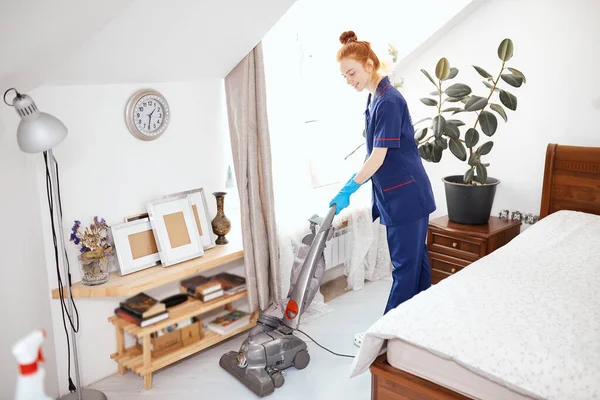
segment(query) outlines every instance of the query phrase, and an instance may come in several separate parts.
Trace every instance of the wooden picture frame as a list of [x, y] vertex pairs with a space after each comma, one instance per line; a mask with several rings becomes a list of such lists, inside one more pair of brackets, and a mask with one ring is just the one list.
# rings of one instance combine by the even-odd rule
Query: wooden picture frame
[[118, 267], [120, 275], [122, 276], [148, 268], [155, 266], [161, 263], [160, 256], [151, 224], [148, 217], [137, 219], [111, 226], [111, 232], [115, 247], [115, 251], [118, 261]]
[[162, 265], [166, 267], [175, 264], [194, 258], [202, 256], [204, 252], [195, 222], [189, 195], [185, 194], [181, 194], [151, 201], [147, 203], [148, 215], [155, 237]]
[[208, 210], [204, 189], [202, 188], [198, 188], [196, 189], [180, 192], [165, 196], [163, 197], [166, 198], [187, 195], [190, 201], [194, 218], [200, 239], [204, 250], [212, 248], [216, 246], [216, 236], [212, 229], [210, 216]]

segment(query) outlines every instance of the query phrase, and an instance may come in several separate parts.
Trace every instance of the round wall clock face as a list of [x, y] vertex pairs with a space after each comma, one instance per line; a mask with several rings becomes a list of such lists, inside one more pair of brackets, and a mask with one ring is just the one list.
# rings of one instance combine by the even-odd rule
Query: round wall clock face
[[143, 140], [152, 140], [156, 139], [162, 135], [168, 126], [170, 118], [170, 110], [166, 99], [158, 92], [151, 89], [146, 89], [136, 92], [129, 100], [126, 107], [126, 124], [131, 133], [136, 137]]

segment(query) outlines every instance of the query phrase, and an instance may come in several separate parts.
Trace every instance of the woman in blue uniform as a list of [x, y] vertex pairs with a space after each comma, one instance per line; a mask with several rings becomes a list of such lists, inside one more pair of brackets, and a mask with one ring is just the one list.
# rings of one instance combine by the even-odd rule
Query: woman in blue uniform
[[[369, 92], [365, 116], [367, 159], [361, 169], [352, 176], [336, 196], [331, 200], [330, 205], [336, 204], [337, 214], [349, 205], [351, 195], [365, 182], [372, 178], [372, 220], [380, 219], [380, 223], [386, 226], [388, 246], [392, 263], [393, 283], [384, 314], [432, 285], [426, 240], [429, 216], [436, 208], [431, 186], [414, 139], [414, 130], [405, 99], [387, 78], [379, 75], [380, 61], [367, 42], [358, 41], [354, 32], [348, 30], [339, 37], [343, 45], [337, 55], [341, 72], [349, 85], [359, 92], [365, 90]], [[355, 344], [361, 345], [362, 335], [355, 336]]]

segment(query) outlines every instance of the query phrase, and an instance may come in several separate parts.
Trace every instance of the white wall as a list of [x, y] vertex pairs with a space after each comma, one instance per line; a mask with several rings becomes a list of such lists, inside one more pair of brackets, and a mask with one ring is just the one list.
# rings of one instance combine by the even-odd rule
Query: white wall
[[[502, 84], [519, 99], [517, 112], [508, 111], [508, 124], [499, 118], [499, 127], [493, 138], [494, 148], [486, 160], [491, 163], [488, 174], [501, 180], [492, 212], [496, 216], [500, 209], [519, 210], [524, 213], [539, 214], [545, 152], [548, 143], [589, 146], [600, 146], [597, 122], [600, 115], [600, 81], [594, 75], [600, 60], [600, 25], [596, 22], [600, 11], [600, 3], [595, 0], [576, 0], [568, 2], [560, 0], [488, 0], [463, 21], [423, 52], [412, 56], [409, 64], [401, 64], [397, 74], [406, 80], [402, 92], [407, 99], [414, 121], [432, 115], [433, 109], [422, 104], [419, 100], [435, 88], [419, 70], [423, 67], [433, 74], [438, 58], [445, 57], [461, 71], [452, 82], [467, 83], [480, 96], [488, 94], [472, 64], [481, 66], [493, 75], [497, 74], [501, 64], [497, 54], [498, 45], [506, 37], [512, 38], [515, 46], [514, 56], [508, 65], [521, 70], [527, 78], [527, 83], [518, 89]], [[438, 208], [434, 216], [444, 215], [446, 211], [444, 187], [441, 180], [444, 176], [463, 173], [468, 168], [447, 150], [440, 164], [425, 163], [433, 185]]]
[[[13, 109], [1, 103], [0, 110], [0, 185], [1, 189], [0, 224], [0, 253], [2, 257], [1, 270], [3, 283], [0, 292], [0, 318], [4, 323], [0, 338], [0, 399], [13, 399], [18, 368], [11, 351], [15, 342], [35, 329], [45, 329], [48, 336], [42, 350], [48, 362], [44, 366], [46, 370], [46, 392], [52, 396], [58, 396], [54, 344], [55, 333], [50, 313], [50, 296], [48, 290], [48, 275], [45, 267], [43, 238], [40, 226], [40, 210], [36, 201], [37, 193], [35, 172], [28, 164], [29, 158], [43, 155], [28, 155], [20, 151], [16, 141], [16, 134], [19, 118]], [[59, 339], [63, 335], [62, 328], [55, 332]]]
[[[231, 157], [221, 79], [215, 78], [202, 81], [152, 85], [52, 86], [41, 87], [31, 93], [39, 108], [60, 118], [69, 129], [69, 137], [54, 150], [59, 163], [65, 234], [67, 239], [74, 220], [81, 220], [83, 224], [90, 224], [94, 216], [105, 218], [109, 224], [121, 223], [124, 217], [146, 211], [146, 202], [166, 194], [204, 186], [211, 218], [216, 214], [216, 204], [212, 192], [224, 189], [228, 162]], [[107, 320], [123, 298], [75, 299], [80, 318], [79, 344], [81, 369], [83, 384], [87, 385], [116, 372], [116, 363], [109, 357], [115, 350], [114, 328]], [[134, 138], [125, 127], [124, 108], [129, 96], [137, 90], [145, 87], [152, 87], [165, 95], [171, 110], [171, 122], [163, 136], [155, 141], [145, 142]], [[66, 393], [66, 346], [62, 336], [57, 336], [56, 345], [59, 384], [61, 393]], [[48, 274], [53, 274], [51, 238], [48, 216], [42, 212]], [[81, 280], [77, 262], [77, 247], [66, 241], [74, 281]], [[60, 332], [62, 325], [59, 300], [51, 300], [52, 318], [55, 332]], [[147, 292], [160, 298], [178, 292], [177, 282]], [[36, 166], [38, 175], [38, 191], [44, 188], [42, 159]], [[47, 208], [45, 197], [40, 196], [38, 206], [44, 212]], [[239, 261], [225, 267], [234, 267], [238, 273], [244, 273]], [[57, 285], [52, 281], [49, 287], [44, 288], [47, 294]]]

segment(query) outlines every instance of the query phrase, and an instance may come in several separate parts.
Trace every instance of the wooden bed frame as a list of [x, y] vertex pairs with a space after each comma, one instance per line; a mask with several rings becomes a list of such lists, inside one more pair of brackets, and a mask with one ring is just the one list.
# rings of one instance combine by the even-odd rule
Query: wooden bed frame
[[[540, 212], [540, 219], [560, 210], [580, 211], [593, 214], [600, 215], [600, 147], [581, 147], [551, 144], [547, 145]], [[429, 381], [393, 367], [387, 363], [385, 352], [369, 367], [372, 375], [372, 400], [436, 400], [469, 399], [463, 395]]]

